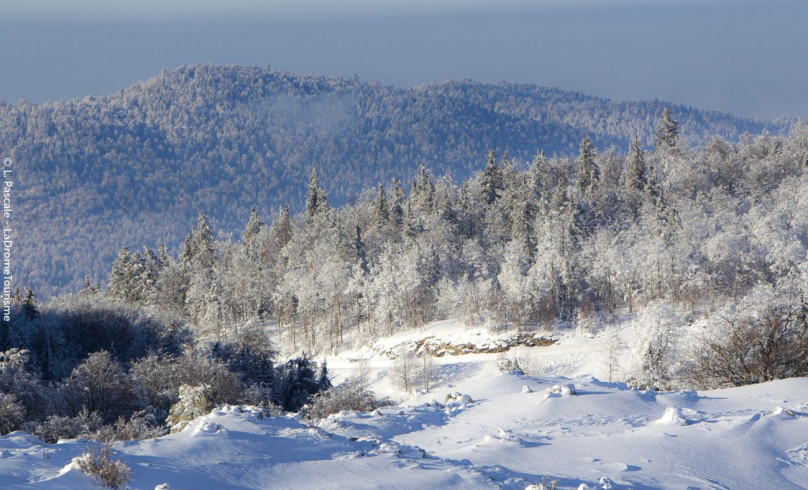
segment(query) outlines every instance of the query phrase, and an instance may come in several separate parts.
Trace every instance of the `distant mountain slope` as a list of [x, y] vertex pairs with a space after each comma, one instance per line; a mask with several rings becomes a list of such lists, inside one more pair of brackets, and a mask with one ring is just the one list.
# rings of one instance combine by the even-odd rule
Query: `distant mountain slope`
[[111, 95], [37, 105], [25, 102], [12, 105], [0, 102], [0, 152], [15, 159], [15, 283], [33, 285], [41, 295], [79, 286], [85, 274], [103, 280], [118, 249], [124, 245], [164, 242], [173, 248], [186, 236], [199, 209], [211, 215], [216, 226], [225, 231], [240, 231], [253, 204], [265, 218], [278, 205], [288, 201], [295, 210], [301, 206], [310, 169], [315, 165], [332, 202], [339, 204], [355, 197], [361, 189], [396, 176], [406, 181], [422, 163], [439, 175], [465, 176], [483, 166], [490, 147], [525, 161], [541, 149], [549, 154], [572, 155], [583, 136], [590, 136], [600, 150], [613, 145], [623, 152], [633, 134], [650, 141], [655, 123], [665, 106], [681, 124], [683, 140], [693, 144], [715, 135], [737, 140], [743, 133], [786, 132], [791, 121], [757, 121], [660, 102], [615, 102], [570, 91], [521, 84], [450, 81], [407, 88], [384, 86], [351, 79], [305, 76], [250, 67], [200, 65], [164, 70], [160, 75]]

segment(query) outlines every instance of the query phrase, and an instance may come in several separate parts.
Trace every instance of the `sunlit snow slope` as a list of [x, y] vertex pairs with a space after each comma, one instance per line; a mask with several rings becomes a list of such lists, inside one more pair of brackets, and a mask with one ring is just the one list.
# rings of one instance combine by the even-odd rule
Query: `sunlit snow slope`
[[[445, 377], [443, 387], [372, 413], [343, 412], [312, 425], [296, 416], [266, 418], [248, 407], [223, 407], [194, 422], [184, 432], [146, 441], [117, 444], [118, 454], [135, 472], [130, 488], [152, 490], [161, 483], [178, 490], [313, 489], [484, 489], [491, 488], [520, 489], [557, 480], [558, 488], [623, 489], [808, 489], [808, 379], [790, 379], [741, 388], [701, 392], [654, 393], [631, 390], [623, 384], [603, 382], [579, 372], [601, 365], [602, 339], [560, 335], [556, 346], [520, 349], [552, 364], [552, 376], [540, 377], [497, 372], [495, 354], [473, 354], [438, 358]], [[72, 468], [71, 459], [86, 450], [85, 441], [68, 441], [51, 446], [18, 431], [0, 439], [0, 489], [97, 489], [93, 480]], [[369, 349], [332, 358], [333, 370], [341, 379], [350, 370], [349, 358], [369, 355], [377, 377], [374, 387], [381, 393], [395, 394], [384, 375], [390, 362], [377, 353], [390, 345], [422, 336], [453, 336], [466, 343], [477, 334], [473, 331], [452, 333], [452, 324], [444, 322], [422, 332], [411, 332]], [[447, 401], [447, 393], [464, 393], [472, 399]], [[552, 387], [574, 384], [575, 395]], [[565, 365], [573, 378], [556, 377]]]

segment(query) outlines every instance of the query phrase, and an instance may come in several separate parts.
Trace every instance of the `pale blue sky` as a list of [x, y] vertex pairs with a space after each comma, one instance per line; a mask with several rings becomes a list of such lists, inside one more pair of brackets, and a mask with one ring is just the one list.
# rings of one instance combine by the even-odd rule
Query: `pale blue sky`
[[367, 0], [299, 0], [295, 2], [244, 0], [235, 2], [151, 0], [124, 3], [98, 0], [35, 0], [0, 4], [0, 98], [12, 102], [22, 99], [41, 101], [110, 93], [157, 74], [161, 68], [200, 62], [258, 65], [304, 73], [347, 76], [405, 86], [444, 79], [466, 77], [485, 81], [506, 80], [561, 87], [618, 99], [662, 99], [749, 116], [808, 116], [808, 2], [797, 0], [568, 0], [504, 1], [458, 0], [390, 2]]

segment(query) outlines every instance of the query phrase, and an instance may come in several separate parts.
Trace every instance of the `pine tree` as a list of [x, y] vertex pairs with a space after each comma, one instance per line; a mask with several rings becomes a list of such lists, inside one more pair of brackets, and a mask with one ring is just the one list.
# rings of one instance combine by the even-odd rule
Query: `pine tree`
[[627, 163], [622, 176], [624, 187], [628, 189], [645, 190], [648, 184], [646, 172], [645, 154], [641, 147], [639, 139], [635, 137], [631, 142], [628, 156], [626, 161]]
[[328, 373], [326, 360], [323, 360], [318, 377], [317, 384], [319, 393], [332, 388], [332, 384], [330, 378], [328, 377]]
[[159, 253], [160, 251], [159, 259], [162, 265], [165, 267], [169, 266], [171, 262], [171, 259], [168, 253], [167, 247], [163, 243], [159, 243]]
[[442, 193], [439, 208], [439, 213], [441, 220], [447, 224], [451, 230], [455, 233], [459, 224], [459, 221], [456, 213], [452, 206], [452, 200], [448, 191]]
[[514, 165], [510, 159], [507, 150], [503, 154], [502, 162], [500, 168], [503, 183], [503, 187], [507, 189], [507, 188], [516, 183], [517, 179], [517, 171]]
[[144, 299], [145, 287], [144, 283], [145, 269], [143, 262], [139, 255], [131, 252], [124, 246], [120, 251], [112, 267], [107, 294], [112, 297], [131, 303], [139, 303]]
[[361, 228], [357, 223], [355, 231], [355, 237], [353, 245], [354, 250], [356, 255], [356, 259], [358, 263], [363, 275], [368, 275], [369, 269], [366, 253], [366, 246], [362, 238], [362, 233]]
[[215, 244], [213, 231], [210, 229], [208, 218], [200, 211], [197, 224], [194, 243], [195, 247], [194, 256], [195, 261], [202, 267], [207, 269], [212, 268], [215, 262]]
[[100, 291], [100, 286], [96, 283], [92, 283], [89, 275], [85, 275], [84, 284], [83, 289], [79, 292], [79, 296], [87, 297], [88, 296], [92, 296]]
[[255, 207], [251, 207], [250, 216], [243, 233], [243, 242], [249, 249], [254, 250], [258, 238], [262, 229], [265, 225], [259, 218]]
[[548, 163], [544, 151], [540, 151], [535, 156], [528, 171], [528, 180], [527, 182], [531, 190], [538, 195], [543, 195], [549, 187], [547, 180], [548, 176]]
[[494, 151], [490, 149], [488, 156], [487, 163], [482, 176], [482, 195], [484, 200], [488, 205], [492, 204], [501, 197], [501, 193], [504, 189], [504, 184], [501, 169], [497, 163], [496, 159], [496, 155]]
[[659, 121], [658, 128], [655, 135], [655, 150], [660, 151], [671, 150], [676, 148], [678, 144], [679, 128], [678, 123], [673, 119], [669, 110], [665, 109]]
[[290, 359], [286, 364], [281, 366], [279, 375], [276, 376], [278, 386], [275, 392], [276, 402], [288, 411], [297, 412], [310, 400], [311, 396], [317, 393], [319, 388], [319, 384], [312, 369], [310, 362], [306, 357]]
[[599, 168], [595, 161], [595, 157], [596, 153], [591, 141], [587, 136], [582, 141], [580, 146], [578, 159], [576, 159], [577, 173], [576, 187], [583, 192], [588, 193], [594, 190], [597, 186], [600, 177]]
[[329, 208], [326, 192], [320, 187], [317, 176], [316, 169], [312, 169], [306, 202], [306, 216], [310, 218], [322, 211]]
[[419, 168], [419, 174], [413, 182], [410, 198], [410, 201], [414, 201], [419, 206], [421, 211], [427, 213], [431, 212], [433, 208], [435, 196], [435, 191], [434, 178], [431, 172], [422, 164]]
[[287, 245], [292, 238], [293, 230], [288, 202], [279, 210], [278, 219], [273, 223], [271, 231], [276, 238], [278, 244], [281, 248]]
[[677, 231], [681, 228], [680, 219], [676, 208], [669, 203], [662, 189], [658, 189], [658, 193], [655, 197], [655, 217], [659, 227], [659, 232], [668, 244], [672, 242], [676, 236]]
[[214, 235], [209, 225], [207, 217], [200, 211], [198, 217], [197, 225], [186, 239], [184, 243], [180, 258], [182, 263], [196, 270], [211, 270], [216, 261], [215, 244]]
[[390, 195], [390, 217], [394, 226], [398, 229], [403, 225], [404, 213], [403, 205], [405, 198], [405, 194], [400, 182], [397, 178], [393, 178], [392, 183], [392, 187]]
[[511, 196], [512, 201], [508, 207], [509, 212], [508, 217], [511, 240], [520, 242], [524, 245], [523, 249], [530, 259], [532, 259], [535, 245], [534, 238], [534, 224], [537, 212], [537, 207], [535, 199], [527, 185], [523, 184]]
[[147, 303], [152, 303], [158, 293], [157, 285], [159, 277], [164, 265], [151, 248], [145, 245], [142, 262], [143, 266], [142, 275], [143, 292], [142, 299]]
[[389, 222], [388, 199], [383, 184], [379, 182], [377, 196], [373, 203], [374, 222], [376, 229], [380, 230], [385, 228]]
[[568, 187], [563, 178], [559, 177], [551, 199], [549, 204], [550, 210], [559, 213], [566, 209], [569, 201], [568, 192]]
[[250, 218], [247, 222], [247, 226], [244, 227], [244, 232], [242, 240], [243, 245], [248, 257], [254, 259], [258, 257], [258, 239], [261, 235], [261, 231], [265, 225], [258, 217], [258, 211], [257, 213], [254, 206], [250, 210]]

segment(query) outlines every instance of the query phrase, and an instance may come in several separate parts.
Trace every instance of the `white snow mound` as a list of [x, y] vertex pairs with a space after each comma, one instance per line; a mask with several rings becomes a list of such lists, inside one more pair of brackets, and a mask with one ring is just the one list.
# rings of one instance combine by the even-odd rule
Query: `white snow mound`
[[473, 399], [467, 394], [462, 394], [458, 392], [454, 392], [446, 395], [445, 400], [446, 403], [454, 402], [456, 403], [469, 404], [473, 403]]
[[772, 412], [772, 416], [778, 416], [782, 418], [793, 418], [797, 415], [795, 411], [784, 407], [779, 406]]
[[558, 384], [553, 386], [550, 390], [550, 394], [559, 394], [562, 396], [570, 396], [576, 394], [576, 390], [574, 384], [568, 384], [558, 385]]
[[667, 407], [661, 418], [655, 421], [655, 425], [672, 426], [682, 426], [687, 425], [687, 420], [683, 415], [680, 409], [673, 407]]

